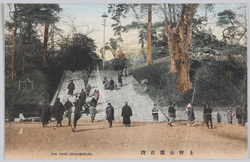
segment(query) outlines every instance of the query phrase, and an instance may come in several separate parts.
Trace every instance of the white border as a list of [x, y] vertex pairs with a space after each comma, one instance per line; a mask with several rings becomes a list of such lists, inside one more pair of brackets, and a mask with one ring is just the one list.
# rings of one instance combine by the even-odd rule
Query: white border
[[[0, 69], [0, 102], [0, 135], [0, 161], [28, 161], [26, 160], [8, 160], [4, 159], [4, 123], [5, 119], [4, 110], [4, 101], [5, 103], [4, 94], [4, 88], [5, 90], [4, 81], [4, 29], [4, 17], [3, 4], [8, 3], [56, 3], [60, 4], [64, 3], [247, 3], [248, 5], [248, 26], [249, 28], [249, 6], [249, 0], [195, 0], [177, 0], [173, 1], [169, 0], [124, 0], [122, 1], [116, 0], [65, 0], [14, 0], [0, 0], [0, 20], [1, 24], [0, 29], [1, 27], [0, 36]], [[249, 151], [249, 130], [248, 128], [248, 153]], [[35, 161], [37, 162], [44, 161], [46, 160], [28, 160], [32, 162]], [[163, 160], [166, 161], [176, 161], [176, 160], [166, 159], [168, 160]], [[194, 161], [192, 160], [177, 160], [179, 161]], [[110, 160], [97, 160], [100, 161], [112, 161]], [[111, 160], [114, 161], [126, 161], [124, 160]], [[152, 161], [163, 161], [161, 160], [149, 160]], [[249, 74], [248, 76], [248, 87], [249, 85]], [[249, 104], [249, 93], [248, 95], [248, 106]], [[140, 162], [146, 160], [135, 160]], [[205, 160], [208, 161], [218, 161], [216, 160]], [[250, 32], [248, 27], [248, 37]], [[239, 160], [229, 160], [235, 162]], [[248, 159], [242, 161], [249, 161], [249, 156]], [[83, 160], [86, 161], [94, 161], [92, 160]], [[249, 46], [249, 38], [248, 40], [248, 48]], [[250, 71], [248, 67], [248, 75]], [[70, 160], [62, 160], [65, 161], [72, 161]], [[202, 160], [194, 160], [197, 161], [204, 161]], [[249, 54], [249, 47], [247, 51]], [[250, 59], [248, 56], [248, 63]], [[249, 113], [248, 114], [248, 120], [249, 118]], [[49, 161], [53, 161], [55, 160], [51, 160]], [[249, 112], [249, 108], [248, 111]]]

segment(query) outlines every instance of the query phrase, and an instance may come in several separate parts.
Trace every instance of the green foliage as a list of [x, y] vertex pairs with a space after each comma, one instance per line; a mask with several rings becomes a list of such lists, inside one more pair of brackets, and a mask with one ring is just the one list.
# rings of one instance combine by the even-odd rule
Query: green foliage
[[[39, 102], [44, 98], [49, 99], [49, 92], [48, 90], [49, 88], [46, 83], [48, 81], [45, 74], [41, 70], [35, 69], [37, 70], [33, 70], [28, 73], [22, 75], [18, 75], [21, 76], [14, 80], [10, 80], [6, 78], [5, 83], [5, 110], [8, 112], [9, 109], [21, 109], [21, 107], [27, 107], [27, 105], [35, 105], [32, 110], [35, 111]], [[25, 81], [27, 78], [32, 81], [33, 81], [33, 88], [34, 86], [33, 90], [29, 82], [26, 82], [26, 87], [24, 86], [24, 82], [21, 86], [19, 91], [19, 80]]]
[[219, 21], [218, 19], [217, 25], [221, 26], [223, 25], [227, 25], [231, 23], [232, 23], [233, 19], [234, 21], [236, 17], [236, 14], [231, 10], [224, 10], [224, 11], [217, 14], [219, 17]]
[[239, 20], [239, 18], [243, 16], [241, 16], [231, 10], [225, 10], [222, 12], [218, 13], [218, 20], [216, 25], [222, 27], [223, 29], [222, 33], [224, 42], [225, 42], [232, 45], [233, 44], [239, 44], [243, 37], [244, 38], [246, 43], [247, 37], [247, 20]]
[[[15, 10], [11, 10], [9, 14], [11, 18], [11, 21], [6, 21], [5, 26], [7, 30], [12, 31], [14, 26], [14, 17], [16, 17], [17, 27], [19, 32], [17, 34], [16, 43], [17, 61], [19, 58], [17, 57], [23, 57], [30, 56], [34, 57], [34, 61], [36, 59], [40, 59], [42, 58], [38, 56], [43, 54], [41, 52], [43, 46], [40, 39], [40, 34], [37, 27], [42, 24], [42, 27], [47, 20], [50, 23], [55, 23], [59, 21], [59, 15], [58, 15], [62, 10], [59, 6], [58, 4], [14, 4], [16, 7], [16, 12]], [[12, 9], [11, 6], [10, 4], [10, 9]]]
[[[105, 50], [110, 50], [114, 58], [116, 57], [116, 52], [119, 47], [119, 43], [124, 41], [122, 39], [121, 37], [116, 38], [118, 39], [110, 38], [108, 43], [106, 43], [105, 48]], [[102, 51], [101, 52], [102, 54]]]
[[96, 46], [94, 40], [90, 38], [85, 35], [81, 34], [76, 34], [78, 35], [74, 35], [74, 36], [70, 42], [66, 43], [61, 45], [61, 51], [59, 52], [59, 56], [63, 62], [64, 63], [62, 63], [65, 69], [72, 70], [80, 70], [89, 66], [93, 66], [95, 60], [93, 59], [98, 57], [97, 56], [95, 52], [96, 48]]
[[[14, 80], [5, 78], [5, 111], [8, 118], [17, 117], [19, 113], [25, 113], [32, 116], [37, 115], [37, 111], [38, 105], [41, 101], [41, 100], [46, 99], [50, 102], [54, 95], [62, 76], [63, 72], [62, 67], [57, 64], [53, 62], [49, 63], [45, 65], [41, 65], [37, 64], [29, 60], [27, 68], [23, 73], [19, 73], [18, 77]], [[19, 80], [24, 81], [26, 80], [26, 85], [23, 82], [20, 86], [20, 91], [19, 88]], [[27, 81], [28, 79], [33, 82], [33, 90], [31, 83]], [[10, 109], [13, 109], [14, 114], [11, 113]]]
[[[59, 17], [58, 13], [62, 11], [62, 7], [61, 9], [58, 4], [15, 4], [17, 9], [16, 14], [17, 12], [17, 24], [18, 28], [24, 32], [30, 32], [27, 30], [31, 29], [31, 26], [36, 26], [39, 24], [43, 24], [47, 21], [50, 23], [55, 23], [59, 21]], [[6, 25], [6, 26], [8, 29], [12, 29], [13, 27], [13, 22], [8, 22], [7, 20]], [[15, 10], [9, 12], [10, 16], [11, 17], [13, 21], [14, 19]], [[28, 28], [26, 27], [29, 26]]]
[[125, 4], [109, 4], [108, 11], [108, 13], [111, 13], [111, 19], [115, 21], [115, 23], [110, 26], [113, 27], [114, 32], [114, 36], [115, 35], [121, 36], [121, 34], [124, 28], [121, 24], [121, 18], [125, 18], [126, 16], [126, 14], [129, 10], [129, 5]]
[[[247, 87], [246, 80], [246, 73], [247, 69], [246, 62], [234, 62], [233, 65], [232, 77], [230, 81], [226, 77], [227, 66], [227, 62], [206, 61], [208, 62], [191, 61], [190, 70], [190, 78], [192, 83], [196, 90], [195, 92], [194, 99], [195, 106], [201, 106], [205, 103], [209, 103], [213, 106], [225, 107], [229, 106], [233, 106], [247, 102], [246, 91]], [[169, 75], [170, 62], [163, 62], [161, 63], [156, 63], [151, 65], [136, 69], [133, 71], [133, 75], [139, 82], [144, 79], [148, 79], [149, 83], [148, 86], [148, 90], [146, 91], [154, 101], [162, 106], [168, 106], [169, 101], [173, 101], [179, 106], [186, 106], [192, 99], [193, 94], [193, 90], [192, 90], [186, 94], [181, 94], [177, 92], [176, 88], [176, 84], [178, 77], [175, 75]]]
[[116, 58], [109, 61], [106, 61], [104, 65], [104, 69], [107, 70], [123, 70], [126, 65], [126, 63], [127, 65], [129, 60], [127, 59], [122, 59]]

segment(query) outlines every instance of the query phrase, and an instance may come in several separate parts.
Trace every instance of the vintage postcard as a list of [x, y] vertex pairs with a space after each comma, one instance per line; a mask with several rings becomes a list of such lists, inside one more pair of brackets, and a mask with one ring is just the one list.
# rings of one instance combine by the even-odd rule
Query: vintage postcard
[[157, 2], [119, 3], [108, 2], [100, 3], [3, 3], [4, 59], [4, 159], [146, 159], [248, 159], [248, 129], [247, 68], [248, 50], [247, 52], [249, 7], [247, 2], [239, 3], [193, 3]]

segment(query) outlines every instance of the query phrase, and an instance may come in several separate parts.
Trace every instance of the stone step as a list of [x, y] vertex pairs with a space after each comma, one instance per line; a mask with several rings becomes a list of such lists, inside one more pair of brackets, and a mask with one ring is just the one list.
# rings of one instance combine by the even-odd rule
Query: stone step
[[[95, 118], [97, 119], [106, 120], [106, 115], [105, 111], [108, 103], [110, 102], [114, 108], [114, 114], [115, 120], [122, 120], [121, 114], [121, 110], [124, 105], [124, 102], [127, 101], [129, 102], [129, 106], [131, 106], [133, 115], [131, 118], [132, 121], [152, 121], [151, 111], [154, 104], [147, 94], [143, 92], [140, 88], [139, 83], [131, 76], [127, 77], [123, 77], [123, 82], [124, 84], [121, 88], [119, 85], [117, 90], [109, 91], [111, 90], [105, 90], [101, 80], [106, 76], [109, 80], [112, 77], [117, 84], [117, 71], [93, 71], [89, 80], [89, 84], [90, 84], [92, 88], [90, 94], [93, 94], [94, 90], [99, 90], [100, 94], [98, 104], [96, 108], [98, 112]], [[66, 103], [65, 102], [68, 97], [71, 102], [75, 100], [75, 96], [78, 95], [83, 87], [84, 83], [82, 76], [81, 71], [77, 71], [73, 72], [69, 71], [65, 71], [65, 75], [58, 97], [60, 97], [62, 103]], [[74, 92], [74, 96], [69, 96], [67, 87], [70, 80], [74, 80], [75, 86], [76, 88]], [[81, 119], [85, 119], [90, 120], [90, 115], [83, 114]], [[86, 101], [90, 101], [93, 97], [87, 97]]]

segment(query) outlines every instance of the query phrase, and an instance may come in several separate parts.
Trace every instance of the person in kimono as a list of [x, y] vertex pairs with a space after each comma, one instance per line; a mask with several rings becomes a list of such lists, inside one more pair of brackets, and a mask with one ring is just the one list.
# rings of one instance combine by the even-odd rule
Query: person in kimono
[[112, 127], [112, 122], [114, 119], [114, 109], [112, 105], [110, 104], [112, 103], [108, 103], [108, 105], [106, 109], [106, 113], [107, 117], [106, 119], [107, 119], [109, 123], [109, 127]]
[[128, 102], [125, 102], [125, 106], [123, 106], [122, 110], [122, 114], [121, 115], [123, 118], [123, 124], [125, 124], [125, 126], [129, 126], [131, 123], [130, 116], [132, 116], [132, 110], [130, 106], [128, 106]]

